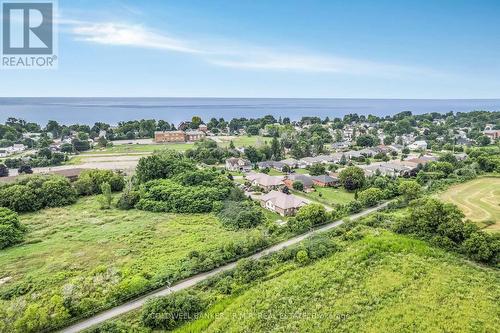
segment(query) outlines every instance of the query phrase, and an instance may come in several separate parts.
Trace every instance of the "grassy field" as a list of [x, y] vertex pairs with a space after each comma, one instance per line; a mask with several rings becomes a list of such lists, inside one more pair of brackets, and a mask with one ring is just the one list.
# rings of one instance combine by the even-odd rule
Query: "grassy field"
[[[218, 299], [199, 318], [178, 328], [174, 333], [211, 332], [495, 332], [500, 324], [498, 299], [500, 295], [500, 271], [476, 265], [456, 256], [430, 246], [423, 242], [382, 230], [369, 228], [362, 231], [364, 237], [359, 240], [339, 241], [340, 251], [304, 267], [292, 262], [277, 264], [258, 282], [243, 286], [231, 295], [221, 295], [213, 289], [202, 289], [205, 294]], [[139, 332], [152, 332], [140, 324], [140, 311], [135, 311], [115, 321], [128, 331]]]
[[[449, 332], [494, 331], [500, 326], [499, 305], [495, 302], [500, 296], [500, 275], [497, 270], [481, 268], [453, 258], [429, 247], [424, 243], [388, 233], [369, 236], [351, 245], [342, 252], [307, 267], [295, 269], [280, 276], [257, 285], [223, 306], [217, 318], [203, 328], [203, 332], [299, 332]], [[186, 325], [180, 332], [191, 331]]]
[[463, 211], [467, 218], [484, 225], [485, 221], [496, 222], [486, 227], [489, 230], [500, 231], [500, 178], [488, 177], [476, 179], [468, 182], [451, 187], [438, 196], [443, 200], [455, 204]]
[[236, 147], [249, 146], [254, 146], [258, 147], [266, 143], [271, 143], [272, 138], [268, 137], [258, 136], [250, 136], [245, 135], [241, 136], [219, 136], [218, 139], [222, 142], [218, 142], [220, 146], [225, 147], [229, 146], [231, 140]]
[[124, 211], [115, 209], [101, 210], [95, 196], [81, 199], [73, 206], [48, 209], [39, 212], [21, 215], [20, 219], [29, 229], [25, 243], [0, 252], [0, 332], [38, 330], [24, 326], [29, 322], [64, 321], [71, 315], [64, 309], [73, 308], [77, 314], [86, 313], [120, 295], [139, 292], [152, 283], [182, 270], [183, 261], [192, 250], [205, 254], [230, 242], [237, 242], [254, 235], [257, 230], [239, 231], [227, 231], [212, 214], [172, 214], [145, 212], [136, 210]]
[[122, 145], [118, 145], [107, 148], [95, 149], [82, 153], [82, 155], [89, 154], [103, 154], [118, 153], [120, 154], [152, 152], [159, 150], [166, 149], [170, 149], [180, 151], [184, 151], [194, 147], [194, 143], [167, 143], [163, 144], [140, 144]]

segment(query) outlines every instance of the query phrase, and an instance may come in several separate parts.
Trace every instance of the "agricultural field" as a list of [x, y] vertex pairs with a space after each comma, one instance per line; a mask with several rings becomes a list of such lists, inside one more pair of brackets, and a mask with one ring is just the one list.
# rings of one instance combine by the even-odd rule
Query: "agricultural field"
[[[90, 312], [115, 300], [131, 294], [143, 292], [151, 284], [167, 280], [180, 272], [189, 273], [190, 262], [186, 261], [190, 253], [209, 253], [224, 246], [229, 242], [238, 243], [261, 234], [258, 230], [231, 231], [225, 229], [213, 214], [175, 214], [157, 213], [134, 210], [124, 211], [116, 209], [101, 210], [96, 197], [85, 197], [72, 206], [47, 209], [34, 213], [20, 215], [20, 221], [29, 228], [25, 243], [0, 251], [0, 332], [21, 332], [36, 331], [48, 323], [64, 322], [72, 315], [79, 315]], [[73, 309], [74, 314], [67, 313], [67, 307]]]
[[467, 218], [484, 226], [487, 230], [500, 231], [500, 178], [490, 177], [484, 177], [451, 187], [439, 195], [440, 199], [457, 205], [464, 213]]
[[[500, 273], [497, 269], [476, 265], [457, 256], [430, 246], [424, 242], [383, 230], [371, 228], [363, 231], [364, 238], [339, 242], [340, 249], [332, 255], [306, 265], [289, 262], [274, 265], [257, 283], [253, 282], [239, 286], [236, 292], [229, 295], [219, 294], [216, 287], [209, 289], [200, 287], [202, 294], [217, 300], [196, 319], [176, 329], [175, 333], [200, 332], [444, 332], [494, 332], [500, 324], [499, 306], [496, 301], [500, 296]], [[140, 332], [152, 332], [142, 325], [139, 310], [114, 320], [114, 324], [129, 331]]]

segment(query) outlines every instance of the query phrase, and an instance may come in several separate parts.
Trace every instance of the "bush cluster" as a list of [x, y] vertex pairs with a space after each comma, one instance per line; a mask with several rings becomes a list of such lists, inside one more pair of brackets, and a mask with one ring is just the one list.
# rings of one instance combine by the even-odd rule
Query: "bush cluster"
[[125, 182], [124, 177], [120, 174], [119, 174], [110, 170], [88, 169], [90, 170], [84, 170], [80, 175], [77, 181], [74, 182], [74, 186], [76, 190], [79, 195], [87, 195], [102, 194], [102, 184], [107, 183], [110, 185], [113, 192], [120, 191], [124, 188]]
[[264, 219], [264, 215], [262, 211], [251, 201], [226, 201], [222, 209], [218, 214], [219, 219], [226, 228], [234, 229], [247, 228], [252, 228], [262, 223]]
[[194, 319], [194, 317], [205, 309], [205, 305], [203, 299], [196, 293], [192, 291], [182, 291], [162, 297], [158, 297], [147, 301], [142, 311], [141, 320], [145, 326], [154, 329], [161, 329], [170, 330], [178, 326], [183, 322]]
[[77, 195], [70, 183], [66, 178], [59, 176], [30, 176], [15, 183], [6, 185], [0, 187], [0, 207], [6, 207], [17, 212], [26, 212], [35, 211], [47, 207], [55, 207], [64, 206], [76, 202]]
[[141, 197], [136, 206], [139, 209], [158, 212], [197, 213], [204, 213], [212, 211], [217, 204], [225, 200], [229, 195], [234, 185], [228, 178], [213, 170], [194, 170], [172, 175], [172, 179], [160, 179], [149, 181], [141, 186]]
[[22, 241], [25, 233], [26, 229], [19, 221], [17, 213], [7, 208], [0, 207], [0, 250], [18, 243]]
[[424, 239], [428, 240], [435, 245], [442, 247], [446, 249], [460, 252], [477, 261], [494, 264], [498, 264], [500, 253], [500, 239], [499, 235], [486, 233], [480, 230], [478, 226], [471, 222], [463, 220], [464, 215], [455, 205], [442, 202], [434, 198], [422, 198], [411, 202], [409, 208], [410, 213], [408, 218], [400, 219], [394, 226], [394, 230], [399, 233], [412, 234]]

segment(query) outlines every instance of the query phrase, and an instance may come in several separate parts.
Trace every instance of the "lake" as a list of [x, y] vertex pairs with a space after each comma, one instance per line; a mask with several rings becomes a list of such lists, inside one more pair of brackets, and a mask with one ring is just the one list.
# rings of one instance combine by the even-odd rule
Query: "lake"
[[114, 125], [120, 121], [140, 119], [162, 119], [175, 124], [190, 118], [195, 115], [201, 116], [203, 120], [208, 121], [211, 117], [230, 119], [234, 117], [254, 118], [270, 114], [276, 117], [289, 117], [293, 120], [299, 120], [302, 116], [341, 117], [346, 114], [355, 113], [367, 115], [371, 114], [379, 116], [391, 115], [403, 111], [411, 111], [415, 114], [434, 112], [445, 113], [450, 111], [459, 112], [466, 112], [477, 110], [500, 111], [500, 99], [453, 99], [443, 100], [421, 99], [316, 99], [264, 98], [0, 98], [0, 121], [4, 122], [8, 117], [22, 118], [28, 121], [44, 124], [49, 120], [54, 120], [66, 124], [92, 124], [96, 122], [105, 122]]

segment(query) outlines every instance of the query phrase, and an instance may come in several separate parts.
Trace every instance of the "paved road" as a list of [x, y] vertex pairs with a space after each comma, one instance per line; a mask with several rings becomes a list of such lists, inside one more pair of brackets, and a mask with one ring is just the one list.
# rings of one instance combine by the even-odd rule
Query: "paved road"
[[[94, 316], [72, 325], [60, 331], [63, 333], [70, 333], [79, 332], [110, 319], [136, 309], [142, 307], [149, 298], [159, 296], [164, 296], [174, 292], [189, 288], [194, 286], [200, 282], [214, 276], [219, 273], [235, 268], [237, 262], [233, 262], [207, 272], [198, 274], [182, 281], [170, 287], [164, 287], [131, 301], [98, 314]], [[343, 220], [339, 220], [320, 227], [308, 232], [277, 244], [250, 256], [248, 258], [257, 259], [285, 248], [298, 243], [315, 234], [327, 231], [343, 224]], [[387, 206], [388, 202], [380, 205], [350, 216], [350, 219], [357, 219]]]

